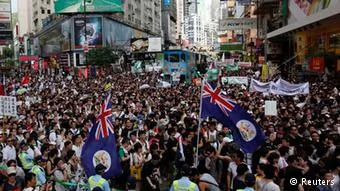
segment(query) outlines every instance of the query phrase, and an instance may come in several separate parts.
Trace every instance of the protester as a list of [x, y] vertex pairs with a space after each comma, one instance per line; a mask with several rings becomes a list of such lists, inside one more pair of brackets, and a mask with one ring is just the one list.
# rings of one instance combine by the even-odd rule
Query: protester
[[[154, 84], [163, 77], [158, 73], [133, 74], [129, 73], [113, 73], [108, 68], [104, 75], [89, 75], [88, 77], [71, 75], [64, 76], [56, 74], [52, 76], [42, 71], [41, 75], [28, 71], [24, 74], [7, 76], [6, 91], [8, 95], [16, 96], [18, 117], [7, 117], [2, 119], [4, 127], [0, 137], [0, 145], [2, 153], [0, 173], [7, 178], [0, 178], [0, 189], [9, 190], [32, 188], [38, 184], [45, 188], [52, 181], [56, 190], [74, 189], [74, 187], [88, 187], [86, 174], [80, 161], [82, 151], [90, 130], [100, 112], [100, 106], [107, 93], [111, 93], [113, 125], [118, 154], [122, 168], [122, 174], [109, 180], [111, 186], [118, 190], [168, 190], [176, 177], [189, 176], [190, 172], [183, 172], [183, 167], [204, 167], [206, 176], [214, 178], [221, 190], [238, 189], [233, 187], [235, 177], [243, 183], [241, 188], [245, 190], [253, 186], [256, 191], [276, 190], [281, 189], [285, 191], [308, 189], [300, 184], [289, 185], [290, 178], [300, 178], [329, 180], [332, 176], [336, 184], [327, 189], [338, 191], [339, 179], [339, 166], [335, 159], [340, 159], [339, 137], [340, 123], [339, 103], [340, 99], [338, 78], [333, 77], [331, 82], [325, 83], [315, 78], [310, 81], [310, 93], [305, 95], [283, 96], [253, 92], [241, 85], [227, 84], [221, 86], [223, 92], [247, 112], [259, 125], [265, 136], [265, 142], [251, 155], [240, 149], [240, 145], [233, 133], [233, 127], [222, 124], [211, 117], [207, 119], [198, 120], [200, 111], [200, 87], [193, 84], [180, 84], [167, 88], [152, 87], [144, 89], [139, 88], [145, 84]], [[40, 156], [44, 160], [34, 161], [34, 166], [40, 166], [44, 171], [46, 181], [36, 175], [36, 180], [41, 179], [34, 185], [33, 178], [27, 172], [32, 171], [31, 157], [35, 159]], [[265, 116], [265, 100], [277, 101], [277, 116]], [[24, 186], [17, 179], [20, 169], [6, 163], [13, 160], [26, 172], [25, 181], [28, 185]], [[31, 77], [24, 93], [17, 92], [25, 87], [20, 84], [20, 78], [26, 74]], [[256, 79], [253, 70], [232, 73]], [[256, 172], [255, 187], [250, 177], [251, 172]], [[130, 169], [139, 169], [140, 177], [136, 177], [136, 171]], [[289, 82], [300, 83], [295, 78]], [[192, 190], [198, 190], [199, 184]], [[223, 72], [222, 76], [231, 75]]]

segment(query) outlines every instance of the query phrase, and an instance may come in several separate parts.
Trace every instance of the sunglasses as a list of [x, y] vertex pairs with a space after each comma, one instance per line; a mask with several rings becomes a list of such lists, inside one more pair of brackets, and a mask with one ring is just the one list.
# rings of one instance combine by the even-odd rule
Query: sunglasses
[[16, 173], [12, 173], [7, 175], [10, 177], [15, 176], [16, 176]]

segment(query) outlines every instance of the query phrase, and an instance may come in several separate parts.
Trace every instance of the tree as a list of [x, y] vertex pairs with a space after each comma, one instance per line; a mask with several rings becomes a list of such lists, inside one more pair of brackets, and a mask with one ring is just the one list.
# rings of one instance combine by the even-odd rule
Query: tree
[[117, 60], [117, 56], [113, 53], [113, 50], [109, 47], [101, 47], [103, 48], [99, 48], [91, 49], [86, 55], [86, 64], [89, 65], [107, 66], [113, 63]]
[[13, 49], [8, 47], [4, 47], [2, 52], [3, 52], [1, 56], [1, 58], [6, 59], [8, 59], [11, 58], [9, 59], [13, 58], [14, 53]]

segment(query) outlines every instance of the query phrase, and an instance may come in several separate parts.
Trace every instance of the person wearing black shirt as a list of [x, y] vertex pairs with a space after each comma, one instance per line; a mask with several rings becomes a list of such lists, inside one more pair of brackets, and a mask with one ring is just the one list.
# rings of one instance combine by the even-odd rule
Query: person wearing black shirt
[[158, 191], [160, 190], [159, 183], [159, 175], [160, 177], [159, 170], [159, 161], [160, 157], [158, 155], [154, 154], [153, 156], [152, 154], [152, 159], [144, 164], [142, 170], [141, 191]]
[[183, 151], [185, 159], [185, 161], [184, 163], [191, 167], [192, 166], [194, 165], [194, 153], [193, 146], [191, 142], [193, 136], [192, 135], [188, 133], [184, 133], [182, 137], [183, 143]]
[[[288, 166], [280, 171], [279, 177], [280, 177], [283, 183], [284, 191], [298, 191], [301, 186], [301, 178], [303, 177], [302, 170], [298, 168], [299, 159], [298, 158], [296, 155], [290, 155], [287, 160]], [[294, 178], [298, 181], [296, 185], [292, 185], [290, 182], [290, 181], [293, 177]]]

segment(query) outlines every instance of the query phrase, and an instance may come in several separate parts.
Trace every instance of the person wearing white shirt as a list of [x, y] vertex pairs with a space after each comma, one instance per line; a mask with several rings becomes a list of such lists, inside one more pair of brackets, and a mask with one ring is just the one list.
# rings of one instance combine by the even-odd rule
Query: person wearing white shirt
[[83, 141], [81, 135], [79, 134], [73, 137], [73, 142], [72, 151], [73, 149], [76, 153], [76, 156], [80, 158], [81, 156], [82, 149], [83, 145]]
[[[232, 155], [232, 159], [233, 161], [229, 163], [227, 178], [227, 190], [231, 190], [233, 189], [233, 185], [232, 184], [233, 180], [237, 175], [237, 166], [243, 163], [245, 157], [243, 152], [239, 150], [240, 151], [235, 151], [237, 152]], [[249, 165], [248, 164], [249, 173], [251, 173], [251, 169]]]
[[5, 163], [10, 160], [12, 160], [10, 159], [16, 160], [16, 151], [14, 146], [13, 145], [13, 140], [10, 136], [7, 140], [8, 145], [2, 150], [3, 156], [3, 162]]
[[279, 169], [283, 169], [287, 167], [288, 165], [288, 163], [287, 163], [285, 158], [288, 157], [289, 149], [289, 147], [285, 146], [281, 146], [279, 149], [280, 157], [278, 161], [278, 165]]

